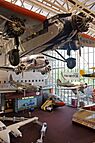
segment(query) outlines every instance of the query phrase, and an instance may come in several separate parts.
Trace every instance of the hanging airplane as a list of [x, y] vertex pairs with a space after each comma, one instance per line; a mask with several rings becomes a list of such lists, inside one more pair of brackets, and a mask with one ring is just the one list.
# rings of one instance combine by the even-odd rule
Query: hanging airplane
[[57, 85], [59, 86], [66, 87], [70, 87], [74, 88], [72, 87], [78, 88], [85, 85], [85, 84], [78, 82], [71, 82], [69, 81], [63, 82], [62, 83], [60, 79], [57, 79]]
[[26, 124], [30, 123], [31, 122], [37, 121], [38, 119], [38, 117], [34, 117], [29, 119], [13, 124], [13, 125], [6, 126], [4, 123], [3, 124], [0, 120], [0, 142], [3, 143], [10, 143], [10, 138], [9, 133], [11, 133], [16, 137], [22, 137], [22, 133], [21, 132], [18, 128], [20, 128], [20, 127], [25, 125]]
[[[11, 65], [16, 66], [19, 64], [20, 58], [28, 54], [36, 54], [49, 50], [62, 49], [67, 50], [67, 55], [68, 53], [69, 58], [66, 59], [62, 56], [67, 64], [67, 67], [71, 69], [75, 67], [76, 65], [76, 59], [71, 57], [70, 55], [70, 51], [72, 50], [77, 51], [75, 50], [80, 50], [80, 47], [83, 46], [80, 41], [79, 34], [83, 32], [87, 32], [89, 27], [89, 23], [91, 23], [93, 19], [91, 17], [87, 17], [84, 13], [80, 12], [79, 14], [73, 15], [71, 14], [73, 13], [66, 13], [58, 14], [48, 19], [45, 17], [32, 11], [31, 11], [8, 2], [4, 0], [0, 0], [0, 22], [1, 28], [3, 31], [1, 30], [2, 36], [10, 39], [14, 39], [14, 46], [10, 47], [10, 50], [6, 52], [9, 54], [9, 60], [11, 64]], [[21, 52], [18, 51], [20, 50]]]
[[12, 71], [16, 73], [17, 75], [24, 72], [24, 71], [37, 70], [43, 74], [43, 72], [46, 73], [48, 72], [50, 65], [49, 67], [49, 62], [44, 55], [40, 54], [36, 55], [33, 55], [24, 57], [20, 59], [20, 61], [19, 65], [15, 66], [10, 65], [6, 66], [0, 66], [0, 70], [4, 70], [8, 72], [8, 71]]
[[20, 59], [20, 61], [19, 65], [15, 66], [7, 65], [9, 66], [0, 66], [0, 70], [4, 70], [8, 72], [8, 71], [12, 71], [16, 73], [17, 75], [24, 72], [25, 71], [36, 70], [42, 73], [43, 74], [44, 72], [44, 74], [50, 71], [50, 68], [48, 59], [46, 59], [46, 57], [44, 55], [40, 54], [36, 55], [33, 55], [24, 57]]
[[64, 77], [63, 72], [61, 72], [61, 75], [64, 81], [63, 83], [60, 79], [57, 79], [57, 86], [60, 86], [65, 88], [63, 89], [71, 90], [76, 94], [77, 94], [77, 90], [82, 92], [83, 94], [84, 92], [84, 88], [86, 88], [87, 87], [85, 83], [75, 81], [69, 82], [71, 81], [67, 80], [68, 79]]
[[95, 72], [90, 73], [86, 73], [84, 70], [80, 70], [80, 74], [81, 76], [90, 78], [95, 79]]
[[59, 86], [63, 88], [65, 90], [72, 90], [72, 92], [76, 95], [77, 95], [79, 90], [80, 91], [83, 93], [84, 93], [84, 90], [86, 87], [85, 83], [77, 82], [68, 82], [70, 81], [64, 82], [62, 84], [61, 80], [57, 79], [57, 86]]
[[[58, 86], [63, 86], [63, 87], [80, 87], [80, 86], [84, 86], [85, 84], [84, 83], [78, 82], [77, 81], [72, 81], [72, 82], [70, 82], [70, 76], [69, 79], [67, 80], [67, 76], [66, 77], [63, 75], [63, 72], [61, 71], [61, 76], [64, 81], [63, 83], [60, 79], [57, 79], [57, 84]], [[73, 78], [71, 77], [71, 79], [73, 79], [74, 80], [75, 79], [75, 77]], [[69, 73], [65, 75], [69, 75]], [[74, 74], [75, 74], [75, 73]], [[73, 75], [73, 74], [72, 74]], [[70, 75], [71, 76], [71, 75]]]
[[95, 78], [95, 72], [87, 74], [85, 74], [81, 75], [84, 77], [86, 77]]
[[36, 86], [29, 83], [22, 82], [18, 82], [14, 81], [12, 75], [10, 73], [9, 81], [10, 85], [18, 90], [23, 90], [28, 91], [26, 92], [32, 91], [36, 92], [41, 90], [41, 87], [40, 86]]

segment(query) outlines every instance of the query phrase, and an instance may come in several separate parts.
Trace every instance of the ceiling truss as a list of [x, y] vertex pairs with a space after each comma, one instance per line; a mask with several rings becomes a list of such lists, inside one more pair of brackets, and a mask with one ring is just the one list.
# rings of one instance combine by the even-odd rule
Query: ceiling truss
[[[91, 18], [95, 19], [95, 1], [93, 0], [5, 0], [10, 2], [16, 4], [20, 6], [28, 9], [41, 14], [49, 18], [50, 17], [58, 13], [61, 13], [66, 12], [64, 13], [70, 12], [74, 14], [78, 13], [79, 12], [83, 12], [88, 16], [93, 17]], [[93, 21], [93, 22], [90, 26], [88, 33], [89, 34], [94, 37], [95, 37], [95, 21]]]

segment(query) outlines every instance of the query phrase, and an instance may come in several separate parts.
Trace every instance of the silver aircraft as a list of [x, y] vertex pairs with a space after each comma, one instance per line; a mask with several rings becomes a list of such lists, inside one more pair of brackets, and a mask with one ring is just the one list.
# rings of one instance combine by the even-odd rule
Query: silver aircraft
[[7, 126], [3, 123], [0, 121], [0, 142], [3, 143], [10, 143], [10, 138], [9, 134], [10, 132], [16, 137], [22, 137], [22, 133], [21, 132], [18, 128], [22, 127], [20, 126], [24, 126], [24, 125], [34, 121], [38, 120], [38, 117], [35, 117], [28, 119], [14, 124]]

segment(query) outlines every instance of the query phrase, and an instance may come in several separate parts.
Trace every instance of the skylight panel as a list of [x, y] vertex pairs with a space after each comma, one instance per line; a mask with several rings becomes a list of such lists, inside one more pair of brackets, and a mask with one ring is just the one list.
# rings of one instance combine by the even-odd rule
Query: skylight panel
[[33, 5], [27, 4], [29, 3], [24, 2], [24, 6], [25, 8], [30, 10], [32, 6]]

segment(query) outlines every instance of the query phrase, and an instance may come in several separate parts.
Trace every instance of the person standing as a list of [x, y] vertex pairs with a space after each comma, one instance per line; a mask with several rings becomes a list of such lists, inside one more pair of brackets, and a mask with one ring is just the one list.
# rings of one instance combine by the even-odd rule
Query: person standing
[[84, 94], [86, 95], [87, 103], [88, 105], [89, 103], [89, 98], [92, 98], [93, 94], [93, 87], [91, 85], [87, 85], [87, 83], [85, 84], [86, 86], [84, 90]]

